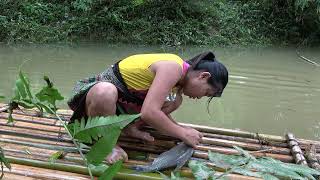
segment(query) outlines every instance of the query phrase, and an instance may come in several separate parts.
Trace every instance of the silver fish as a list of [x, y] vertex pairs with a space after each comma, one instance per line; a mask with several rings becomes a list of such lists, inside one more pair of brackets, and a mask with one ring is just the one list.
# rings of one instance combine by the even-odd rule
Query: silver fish
[[161, 154], [151, 163], [147, 165], [141, 166], [135, 166], [132, 168], [139, 172], [152, 172], [157, 171], [171, 167], [177, 166], [175, 170], [179, 169], [190, 159], [194, 152], [194, 149], [184, 143], [180, 143], [180, 144]]

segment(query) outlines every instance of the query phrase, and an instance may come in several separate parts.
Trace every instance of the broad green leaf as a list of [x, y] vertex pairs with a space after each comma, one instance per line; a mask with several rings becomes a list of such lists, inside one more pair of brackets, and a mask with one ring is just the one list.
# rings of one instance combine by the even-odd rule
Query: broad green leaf
[[92, 143], [92, 139], [97, 140], [112, 129], [116, 128], [117, 127], [121, 129], [139, 117], [140, 117], [140, 114], [137, 114], [133, 115], [125, 115], [101, 117], [90, 117], [86, 120], [81, 118], [80, 123], [77, 119], [76, 121], [73, 128], [74, 132], [74, 138], [78, 139], [80, 142], [91, 143]]
[[258, 177], [262, 177], [263, 173], [259, 172], [254, 172], [249, 169], [248, 169], [245, 167], [236, 167], [238, 168], [234, 168], [231, 172], [233, 172], [247, 176]]
[[26, 89], [22, 80], [21, 79], [17, 79], [16, 82], [16, 89], [15, 87], [16, 94], [19, 94], [18, 97], [25, 98], [27, 98], [27, 94]]
[[204, 162], [197, 161], [193, 160], [191, 160], [188, 165], [191, 169], [194, 176], [197, 180], [207, 179], [212, 176], [215, 172], [215, 171], [206, 166]]
[[225, 169], [228, 169], [232, 167], [230, 166], [238, 165], [242, 165], [246, 163], [247, 163], [247, 158], [243, 157], [244, 156], [234, 155], [227, 155], [219, 153], [216, 153], [209, 151], [209, 160], [214, 163], [217, 167]]
[[86, 154], [86, 157], [89, 163], [94, 164], [100, 164], [105, 158], [108, 154], [112, 152], [112, 150], [116, 143], [121, 132], [120, 128], [115, 128], [113, 129], [112, 129], [95, 143], [92, 147], [90, 151]]
[[237, 146], [233, 146], [233, 148], [237, 150], [240, 154], [247, 158], [249, 158], [255, 160], [256, 158], [250, 154], [248, 152]]
[[29, 108], [28, 109], [36, 107], [36, 105], [32, 103], [32, 101], [25, 99], [21, 100], [13, 100], [14, 102], [25, 108]]
[[0, 99], [4, 99], [5, 97], [1, 95], [0, 94]]
[[36, 95], [36, 96], [40, 101], [41, 102], [47, 102], [54, 111], [56, 111], [56, 101], [63, 100], [64, 98], [59, 92], [56, 88], [50, 87], [46, 86], [48, 87], [43, 87]]
[[30, 86], [30, 84], [27, 78], [22, 72], [23, 71], [19, 71], [19, 77], [21, 81], [22, 82], [28, 97], [28, 98], [32, 99], [33, 97], [31, 93]]
[[99, 180], [107, 180], [111, 179], [109, 180], [113, 179], [113, 178], [120, 169], [121, 169], [123, 162], [124, 161], [120, 160], [118, 161], [112, 165], [106, 170], [104, 172], [99, 178]]

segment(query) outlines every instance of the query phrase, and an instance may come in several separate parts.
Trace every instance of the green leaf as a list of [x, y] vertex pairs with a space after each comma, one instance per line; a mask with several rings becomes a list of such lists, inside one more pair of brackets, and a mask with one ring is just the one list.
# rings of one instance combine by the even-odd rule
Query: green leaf
[[24, 85], [22, 80], [21, 79], [17, 79], [16, 81], [16, 85], [15, 92], [17, 93], [14, 93], [19, 95], [15, 98], [19, 98], [20, 100], [20, 96], [22, 98], [27, 98], [27, 93]]
[[256, 160], [256, 158], [250, 154], [248, 152], [237, 146], [233, 146], [233, 148], [237, 150], [240, 154], [247, 158], [251, 159]]
[[194, 176], [197, 180], [207, 179], [212, 176], [215, 172], [215, 171], [206, 166], [204, 162], [199, 161], [191, 160], [188, 165], [191, 169]]
[[209, 151], [208, 156], [209, 154], [209, 160], [214, 163], [217, 167], [225, 169], [230, 169], [232, 166], [237, 165], [241, 165], [246, 164], [248, 159], [242, 156], [236, 155], [228, 155], [217, 153], [216, 153]]
[[120, 169], [121, 169], [123, 162], [124, 161], [120, 160], [118, 161], [112, 165], [105, 171], [104, 172], [99, 178], [99, 180], [107, 180], [111, 179], [109, 180], [113, 179], [113, 178]]
[[106, 165], [102, 163], [97, 165], [89, 164], [88, 166], [92, 172], [101, 173], [102, 173], [107, 170], [109, 166]]
[[25, 108], [29, 108], [28, 109], [36, 107], [36, 106], [31, 100], [25, 99], [23, 100], [13, 100], [13, 102], [14, 102], [21, 106]]
[[74, 138], [78, 139], [80, 142], [91, 143], [92, 143], [92, 139], [95, 140], [107, 133], [112, 129], [117, 127], [121, 129], [139, 117], [140, 117], [140, 114], [130, 115], [127, 114], [125, 115], [101, 117], [90, 117], [86, 120], [81, 118], [80, 122], [77, 120], [75, 121], [73, 129]]
[[92, 147], [90, 151], [86, 154], [86, 157], [89, 163], [94, 164], [100, 164], [111, 151], [112, 153], [112, 150], [116, 143], [121, 132], [120, 128], [116, 128], [112, 129], [95, 143]]
[[4, 99], [5, 97], [1, 95], [0, 94], [0, 99]]
[[60, 159], [64, 157], [64, 152], [63, 151], [59, 151], [54, 153], [49, 157], [49, 162], [52, 163], [53, 163], [58, 159]]
[[51, 82], [47, 76], [44, 76], [44, 80], [47, 82], [47, 86], [43, 87], [35, 96], [39, 99], [39, 101], [43, 103], [43, 102], [47, 103], [50, 108], [55, 111], [57, 110], [56, 103], [56, 101], [63, 100], [64, 98], [57, 89], [53, 87], [53, 83]]
[[23, 76], [25, 75], [21, 72], [23, 71], [19, 71], [19, 77], [25, 89], [25, 91], [27, 94], [27, 96], [31, 99], [33, 98], [32, 93], [31, 95], [30, 84], [26, 76]]
[[11, 165], [7, 159], [6, 159], [2, 148], [0, 146], [0, 162], [2, 166], [2, 163], [9, 169], [11, 170]]

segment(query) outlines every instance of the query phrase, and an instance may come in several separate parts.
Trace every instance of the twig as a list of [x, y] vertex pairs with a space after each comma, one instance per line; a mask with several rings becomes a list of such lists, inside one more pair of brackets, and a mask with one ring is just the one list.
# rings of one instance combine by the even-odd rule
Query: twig
[[317, 63], [301, 55], [298, 51], [298, 49], [296, 52], [299, 57], [307, 62], [316, 66], [320, 66], [320, 64]]

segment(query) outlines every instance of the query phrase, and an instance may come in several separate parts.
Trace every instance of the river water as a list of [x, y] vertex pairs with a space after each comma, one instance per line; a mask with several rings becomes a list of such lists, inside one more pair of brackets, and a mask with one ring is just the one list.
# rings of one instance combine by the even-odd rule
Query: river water
[[[234, 48], [190, 47], [177, 49], [154, 46], [114, 45], [90, 44], [82, 44], [80, 45], [18, 45], [12, 46], [0, 45], [0, 94], [10, 98], [12, 94], [15, 80], [18, 73], [19, 65], [26, 61], [21, 69], [29, 76], [33, 91], [39, 90], [45, 84], [42, 79], [43, 75], [48, 75], [55, 85], [67, 99], [74, 85], [77, 80], [99, 72], [116, 61], [130, 55], [140, 53], [161, 53], [166, 52], [175, 53], [186, 59], [206, 50], [213, 50], [220, 61], [226, 65], [230, 72], [229, 83], [221, 98], [214, 99], [210, 104], [208, 113], [206, 103], [208, 99], [192, 100], [185, 96], [182, 106], [172, 115], [178, 122], [186, 122], [210, 126], [245, 130], [253, 132], [282, 135], [287, 132], [292, 132], [298, 137], [318, 140], [320, 136], [320, 68], [305, 61], [298, 57], [294, 48]], [[302, 55], [320, 64], [320, 48], [299, 49]], [[58, 105], [59, 107], [66, 108], [66, 100]]]

